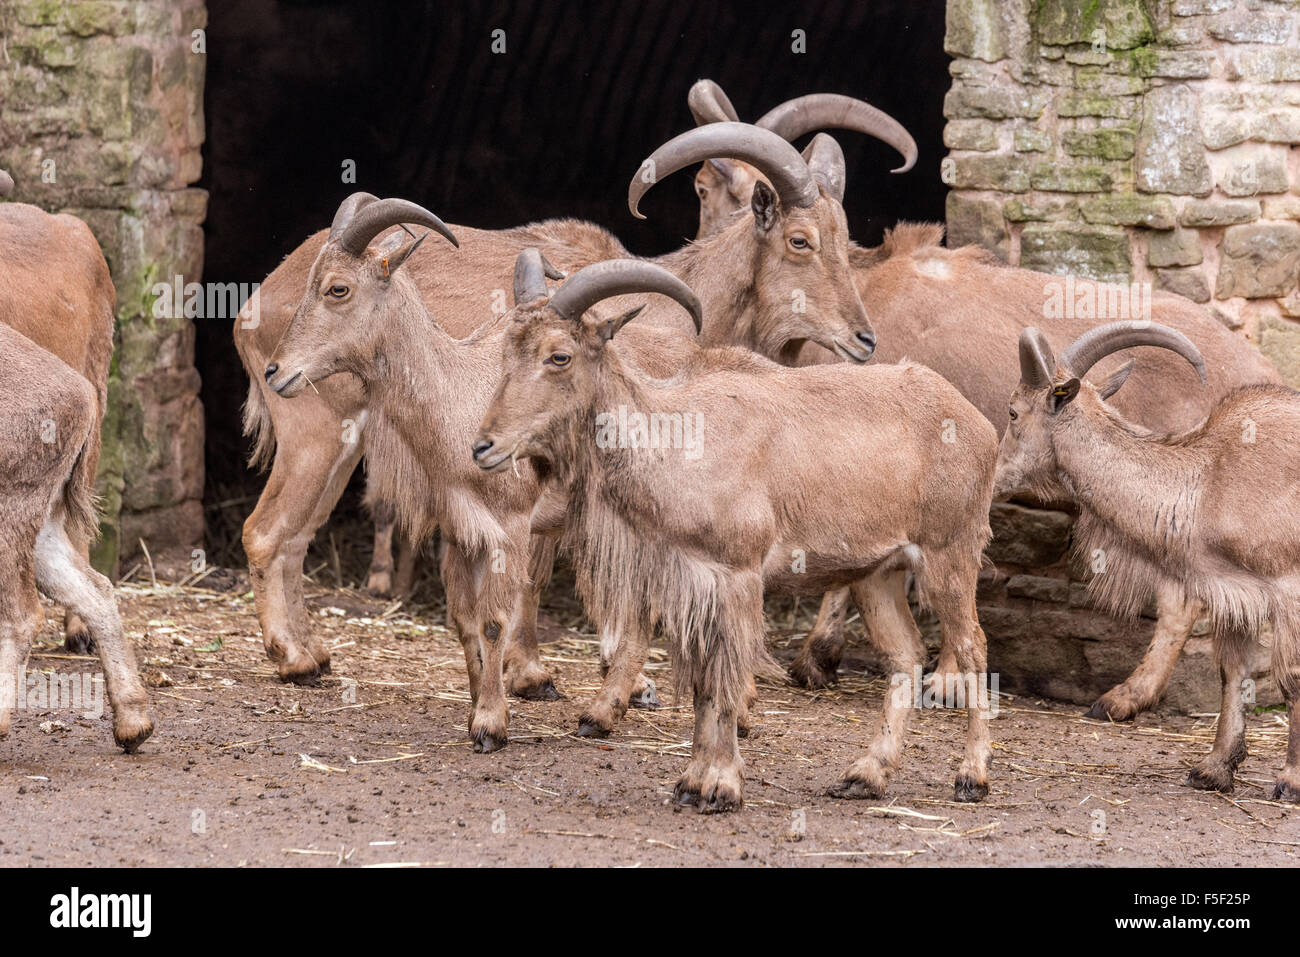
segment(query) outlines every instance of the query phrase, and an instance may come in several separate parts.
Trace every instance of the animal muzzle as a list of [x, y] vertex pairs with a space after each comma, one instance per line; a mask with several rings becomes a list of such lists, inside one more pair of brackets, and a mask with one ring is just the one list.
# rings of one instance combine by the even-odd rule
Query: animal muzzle
[[475, 463], [484, 471], [491, 471], [500, 467], [512, 457], [512, 449], [500, 447], [488, 433], [480, 433], [472, 443], [471, 449]]
[[287, 397], [291, 397], [301, 391], [302, 381], [302, 372], [298, 371], [290, 374], [281, 371], [279, 363], [272, 362], [265, 368], [264, 377], [267, 384], [277, 394]]

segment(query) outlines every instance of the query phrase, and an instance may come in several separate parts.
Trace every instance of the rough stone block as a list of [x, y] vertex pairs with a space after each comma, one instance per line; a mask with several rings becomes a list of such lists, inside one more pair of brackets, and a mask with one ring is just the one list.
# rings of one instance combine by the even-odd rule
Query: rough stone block
[[1295, 288], [1300, 270], [1300, 223], [1254, 223], [1231, 227], [1225, 231], [1221, 249], [1220, 271], [1216, 285], [1216, 298], [1225, 299], [1236, 296], [1248, 298], [1279, 297], [1287, 295]]
[[1192, 266], [1200, 264], [1203, 260], [1203, 253], [1198, 232], [1190, 229], [1174, 229], [1167, 232], [1156, 232], [1151, 235], [1148, 253], [1148, 264], [1153, 267]]
[[1028, 568], [1043, 568], [1054, 564], [1064, 556], [1069, 543], [1073, 519], [1068, 513], [1043, 509], [1035, 509], [1009, 503], [994, 503], [990, 512], [990, 523], [994, 536], [986, 552], [993, 561]]
[[1263, 316], [1260, 322], [1260, 350], [1274, 365], [1285, 382], [1293, 388], [1300, 388], [1300, 323], [1272, 316]]
[[1223, 226], [1251, 222], [1259, 218], [1261, 210], [1260, 202], [1253, 200], [1204, 201], [1195, 200], [1185, 203], [1179, 217], [1180, 224], [1184, 226], [1200, 227]]
[[943, 139], [945, 147], [954, 150], [965, 150], [989, 152], [998, 149], [998, 135], [997, 124], [985, 120], [959, 119], [949, 121], [944, 128]]
[[1129, 236], [1126, 230], [1116, 227], [1034, 223], [1027, 223], [1021, 233], [1020, 265], [1025, 268], [1060, 275], [1077, 275], [1108, 282], [1126, 283], [1132, 280], [1132, 265]]
[[1188, 86], [1181, 84], [1153, 89], [1145, 98], [1142, 124], [1136, 142], [1136, 184], [1139, 191], [1205, 196], [1213, 190], [1213, 178], [1200, 141], [1200, 124], [1196, 96]]
[[1083, 217], [1087, 222], [1097, 224], [1139, 226], [1156, 230], [1172, 230], [1177, 223], [1174, 208], [1170, 198], [1120, 194], [1100, 197], [1082, 202], [1081, 207]]
[[1185, 267], [1156, 269], [1157, 288], [1178, 294], [1198, 303], [1206, 303], [1212, 297], [1207, 278], [1199, 267]]
[[974, 243], [992, 251], [1005, 261], [1009, 256], [1010, 233], [1002, 214], [1001, 204], [997, 200], [967, 197], [956, 191], [948, 193], [946, 204], [947, 242], [951, 248]]
[[1061, 137], [1064, 150], [1068, 155], [1113, 160], [1127, 159], [1133, 156], [1135, 151], [1136, 134], [1133, 130], [1122, 128], [1101, 128], [1093, 130], [1066, 130]]

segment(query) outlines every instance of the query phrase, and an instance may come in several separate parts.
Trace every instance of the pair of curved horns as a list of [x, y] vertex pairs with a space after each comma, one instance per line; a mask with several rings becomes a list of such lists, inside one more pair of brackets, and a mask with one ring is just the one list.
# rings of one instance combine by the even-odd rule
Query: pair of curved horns
[[[624, 294], [656, 293], [671, 297], [690, 313], [698, 336], [702, 328], [702, 306], [690, 287], [672, 273], [652, 263], [633, 259], [616, 259], [595, 263], [578, 270], [549, 298], [548, 306], [562, 318], [578, 321], [590, 307], [603, 300]], [[536, 248], [522, 251], [516, 262], [514, 281], [515, 304], [527, 302], [547, 294], [545, 280], [563, 278], [563, 273], [553, 267]]]
[[[1196, 371], [1203, 385], [1208, 381], [1204, 360], [1194, 344], [1182, 333], [1169, 327], [1142, 320], [1126, 320], [1110, 323], [1090, 330], [1078, 338], [1062, 352], [1061, 363], [1072, 374], [1081, 378], [1102, 359], [1118, 351], [1137, 346], [1154, 346], [1172, 351], [1184, 358]], [[1035, 327], [1023, 329], [1019, 339], [1019, 355], [1022, 384], [1031, 389], [1046, 388], [1052, 384], [1056, 367], [1051, 348], [1041, 330]]]
[[[768, 112], [754, 124], [759, 127], [770, 130], [790, 142], [813, 130], [832, 129], [845, 129], [863, 133], [878, 139], [897, 150], [905, 162], [891, 172], [901, 173], [912, 169], [919, 155], [915, 140], [899, 122], [884, 112], [862, 100], [838, 94], [811, 94], [786, 101]], [[729, 99], [718, 84], [710, 80], [699, 80], [692, 87], [688, 96], [688, 104], [698, 125], [738, 121], [739, 117]]]
[[818, 183], [812, 167], [788, 141], [771, 131], [740, 122], [718, 122], [692, 129], [665, 143], [646, 159], [630, 184], [628, 196], [629, 209], [636, 218], [645, 219], [638, 209], [639, 200], [656, 183], [672, 173], [691, 165], [719, 157], [739, 159], [749, 163], [763, 173], [772, 184], [782, 204], [788, 207], [810, 208], [819, 198]]
[[330, 229], [329, 239], [352, 256], [360, 257], [370, 243], [376, 236], [395, 225], [418, 224], [437, 232], [458, 248], [459, 242], [449, 228], [437, 216], [417, 204], [397, 198], [380, 199], [369, 193], [357, 192], [346, 198], [337, 210]]

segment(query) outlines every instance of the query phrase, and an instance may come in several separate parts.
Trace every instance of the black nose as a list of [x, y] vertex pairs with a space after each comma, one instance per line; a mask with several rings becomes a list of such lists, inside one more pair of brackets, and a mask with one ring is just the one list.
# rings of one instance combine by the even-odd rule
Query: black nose
[[472, 444], [473, 458], [477, 461], [492, 448], [494, 444], [491, 440], [485, 439], [481, 439]]
[[269, 383], [270, 379], [275, 375], [279, 368], [278, 364], [272, 363], [265, 368], [265, 380]]
[[857, 340], [870, 352], [874, 352], [876, 344], [876, 336], [871, 331], [860, 331], [856, 333]]

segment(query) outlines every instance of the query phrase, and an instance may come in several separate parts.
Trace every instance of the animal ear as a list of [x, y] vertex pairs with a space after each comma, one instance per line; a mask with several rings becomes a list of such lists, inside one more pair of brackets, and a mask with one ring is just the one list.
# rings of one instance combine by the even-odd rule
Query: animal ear
[[423, 242], [430, 233], [426, 231], [423, 235], [413, 240], [407, 241], [391, 251], [386, 244], [380, 251], [380, 256], [385, 278], [389, 278], [410, 256]]
[[756, 228], [763, 232], [769, 231], [775, 224], [779, 216], [779, 208], [777, 195], [767, 183], [760, 180], [755, 183], [751, 201], [751, 206], [754, 217]]
[[640, 314], [645, 307], [644, 304], [626, 312], [618, 317], [601, 323], [599, 327], [600, 339], [602, 343], [609, 341], [621, 328]]
[[710, 159], [703, 163], [695, 178], [697, 193], [703, 195], [700, 191], [716, 188], [725, 188], [729, 186], [734, 169], [733, 164], [726, 160]]
[[1119, 390], [1135, 367], [1136, 359], [1131, 358], [1112, 373], [1099, 389], [1099, 395], [1104, 400], [1108, 399]]
[[1066, 381], [1052, 386], [1047, 398], [1049, 412], [1056, 414], [1067, 404], [1077, 396], [1080, 386], [1080, 380], [1075, 376]]

